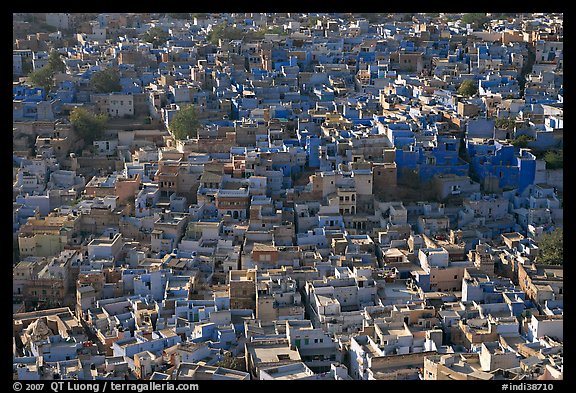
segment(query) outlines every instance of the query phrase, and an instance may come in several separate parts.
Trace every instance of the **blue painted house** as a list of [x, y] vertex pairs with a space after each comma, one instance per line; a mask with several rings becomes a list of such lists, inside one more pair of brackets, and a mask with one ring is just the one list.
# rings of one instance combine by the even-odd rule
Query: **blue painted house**
[[73, 81], [65, 80], [59, 83], [58, 90], [54, 93], [54, 98], [58, 99], [63, 103], [71, 103], [75, 102], [76, 98], [76, 92], [77, 90], [76, 85]]
[[404, 146], [404, 148], [397, 148], [395, 161], [397, 165], [399, 180], [403, 175], [405, 169], [417, 171], [422, 181], [429, 181], [436, 175], [452, 174], [460, 176], [468, 176], [469, 164], [458, 156], [458, 152], [459, 140], [453, 137], [447, 136], [435, 136]]
[[403, 123], [392, 123], [387, 125], [388, 130], [387, 135], [389, 139], [392, 143], [397, 149], [401, 149], [406, 146], [412, 145], [416, 142], [414, 133], [411, 128], [409, 124]]
[[517, 188], [521, 192], [529, 185], [534, 183], [536, 171], [536, 157], [526, 149], [520, 149], [520, 151], [512, 145], [502, 144], [497, 141], [490, 139], [485, 143], [469, 140], [467, 142], [468, 153], [471, 158], [472, 169], [482, 182], [488, 177], [493, 177], [498, 179], [498, 186], [503, 189], [512, 189]]

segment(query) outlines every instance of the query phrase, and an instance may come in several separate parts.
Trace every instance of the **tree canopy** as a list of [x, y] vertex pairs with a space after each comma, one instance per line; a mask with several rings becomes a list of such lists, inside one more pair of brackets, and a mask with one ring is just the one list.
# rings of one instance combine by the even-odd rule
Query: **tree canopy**
[[484, 13], [466, 13], [461, 19], [462, 23], [466, 24], [470, 24], [476, 27], [482, 27], [489, 22], [490, 22], [491, 18], [490, 18]]
[[66, 65], [62, 59], [60, 54], [55, 50], [52, 50], [49, 55], [48, 61], [48, 65], [50, 69], [54, 71], [54, 73], [58, 72], [65, 73], [66, 71]]
[[191, 14], [189, 13], [168, 13], [165, 15], [173, 19], [187, 20], [191, 19]]
[[181, 107], [170, 121], [169, 126], [169, 130], [175, 139], [182, 140], [190, 138], [196, 138], [198, 134], [198, 130], [200, 126], [197, 114], [196, 109], [193, 105], [189, 104]]
[[245, 362], [244, 362], [239, 358], [232, 356], [228, 351], [216, 365], [222, 367], [240, 371], [246, 371]]
[[495, 120], [495, 124], [496, 128], [501, 129], [513, 129], [515, 125], [515, 121], [516, 122], [514, 118], [502, 117], [503, 118], [498, 118]]
[[28, 81], [35, 87], [39, 87], [44, 89], [48, 93], [53, 87], [55, 83], [54, 80], [54, 73], [52, 69], [47, 65], [41, 68], [31, 72], [28, 77]]
[[214, 45], [218, 45], [220, 39], [227, 40], [241, 40], [245, 38], [248, 40], [258, 40], [264, 38], [264, 34], [287, 34], [281, 27], [263, 27], [258, 30], [244, 30], [235, 26], [231, 26], [225, 23], [220, 23], [212, 28], [212, 29], [207, 36], [207, 40]]
[[120, 82], [120, 75], [119, 70], [115, 67], [108, 67], [101, 71], [95, 72], [92, 76], [90, 80], [90, 86], [98, 93], [104, 93], [117, 92], [122, 90]]
[[477, 82], [473, 80], [467, 79], [462, 82], [459, 87], [457, 91], [458, 94], [469, 97], [477, 93], [478, 89]]
[[147, 42], [152, 43], [154, 48], [156, 48], [160, 45], [165, 43], [170, 37], [170, 34], [158, 26], [154, 26], [142, 35], [143, 40]]
[[233, 40], [242, 39], [247, 33], [237, 27], [231, 26], [225, 23], [221, 23], [213, 27], [211, 31], [207, 34], [207, 40], [213, 44], [217, 45], [220, 39]]
[[46, 65], [41, 68], [31, 72], [28, 76], [29, 80], [33, 86], [43, 88], [47, 94], [53, 89], [55, 85], [54, 76], [57, 72], [66, 72], [66, 66], [58, 52], [54, 50], [52, 50], [49, 55], [48, 61]]
[[558, 228], [551, 232], [541, 236], [538, 242], [538, 247], [540, 248], [540, 252], [536, 260], [536, 263], [548, 265], [563, 265], [563, 228]]
[[267, 28], [261, 29], [261, 32], [264, 34], [273, 34], [286, 35], [288, 34], [282, 27], [278, 26], [273, 26], [275, 27], [270, 26]]
[[532, 141], [535, 139], [531, 137], [526, 135], [520, 135], [511, 142], [512, 145], [519, 148], [524, 148], [528, 146], [528, 142]]
[[70, 114], [70, 121], [75, 131], [80, 137], [84, 139], [85, 143], [89, 144], [103, 136], [107, 120], [106, 114], [102, 114], [96, 115], [84, 108], [79, 107], [73, 109]]
[[32, 61], [29, 57], [25, 56], [23, 56], [21, 57], [22, 61], [22, 75], [27, 76], [33, 71], [33, 66]]
[[550, 150], [545, 153], [543, 158], [546, 163], [546, 168], [549, 169], [558, 169], [563, 168], [563, 150], [553, 151], [555, 150]]

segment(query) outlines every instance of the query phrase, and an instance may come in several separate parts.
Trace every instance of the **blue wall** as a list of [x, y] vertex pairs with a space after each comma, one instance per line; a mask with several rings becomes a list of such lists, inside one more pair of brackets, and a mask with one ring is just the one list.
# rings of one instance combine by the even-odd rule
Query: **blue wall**
[[518, 188], [521, 193], [526, 187], [534, 182], [536, 169], [536, 160], [534, 155], [526, 151], [523, 151], [521, 157], [513, 145], [503, 145], [495, 141], [489, 141], [489, 144], [476, 144], [468, 141], [468, 152], [471, 158], [472, 167], [482, 182], [487, 176], [492, 176], [497, 178], [499, 187], [504, 188]]

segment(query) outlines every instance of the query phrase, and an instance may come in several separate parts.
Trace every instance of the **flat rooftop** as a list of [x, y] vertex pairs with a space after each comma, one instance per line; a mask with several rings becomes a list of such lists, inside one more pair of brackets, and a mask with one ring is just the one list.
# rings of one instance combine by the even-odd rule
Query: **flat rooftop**
[[299, 361], [301, 360], [299, 352], [297, 350], [293, 350], [288, 347], [287, 344], [276, 344], [278, 345], [263, 346], [259, 346], [250, 348], [249, 351], [252, 352], [254, 361], [255, 364], [262, 363], [273, 363], [280, 362], [288, 360], [295, 361]]
[[303, 363], [296, 363], [285, 366], [275, 367], [270, 367], [261, 370], [264, 371], [272, 377], [277, 380], [295, 380], [309, 377], [315, 374]]

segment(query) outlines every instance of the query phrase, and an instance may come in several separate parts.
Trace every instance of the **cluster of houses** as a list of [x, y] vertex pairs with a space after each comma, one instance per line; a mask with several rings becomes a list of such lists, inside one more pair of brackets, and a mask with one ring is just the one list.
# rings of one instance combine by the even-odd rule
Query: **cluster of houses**
[[[563, 227], [563, 171], [544, 158], [563, 149], [563, 14], [490, 14], [486, 26], [463, 23], [464, 14], [308, 14], [300, 13], [98, 14], [13, 14], [13, 371], [14, 379], [265, 380], [563, 380], [563, 266], [539, 264], [540, 239]], [[104, 136], [87, 145], [77, 134], [68, 117], [77, 107], [108, 116]], [[177, 140], [170, 131], [174, 115], [191, 103], [201, 125], [196, 136]], [[58, 52], [67, 70], [55, 73], [53, 90], [32, 85], [27, 74], [47, 66], [50, 52]], [[90, 84], [94, 75], [111, 67], [119, 70], [121, 91], [98, 94]], [[143, 41], [144, 33], [161, 30], [167, 38], [158, 44]], [[458, 89], [464, 81], [472, 81], [476, 91], [469, 96]], [[46, 32], [33, 32], [39, 21]]]

